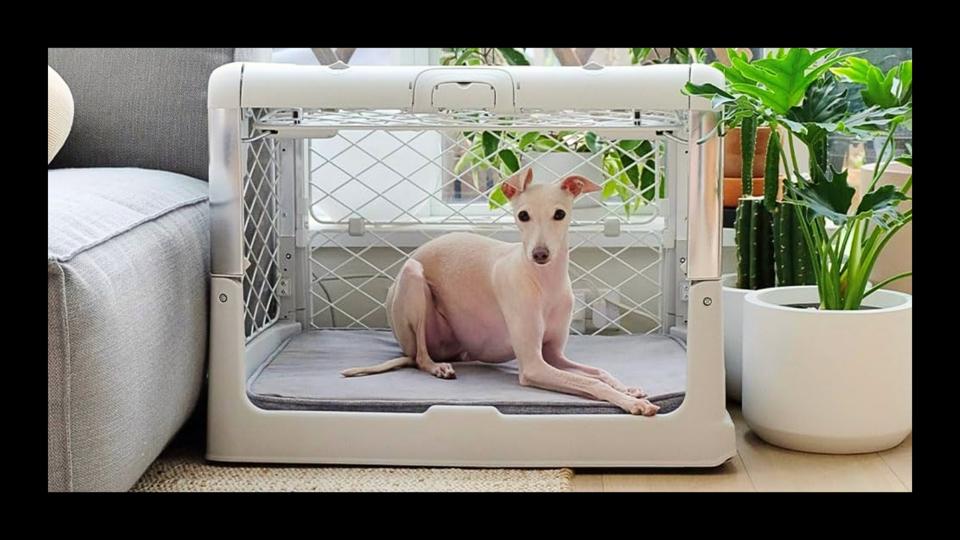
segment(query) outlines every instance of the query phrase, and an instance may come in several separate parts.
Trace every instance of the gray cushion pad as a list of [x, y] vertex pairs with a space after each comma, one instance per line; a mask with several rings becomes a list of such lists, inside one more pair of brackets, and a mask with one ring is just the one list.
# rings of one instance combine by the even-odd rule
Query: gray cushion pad
[[[249, 380], [248, 395], [257, 406], [265, 409], [388, 412], [422, 412], [434, 404], [465, 405], [492, 405], [505, 414], [625, 414], [621, 409], [608, 403], [550, 391], [521, 386], [518, 380], [518, 367], [515, 360], [502, 364], [454, 363], [457, 379], [443, 380], [412, 368], [353, 378], [342, 377], [339, 372], [345, 368], [372, 365], [403, 355], [392, 334], [389, 330], [317, 330], [303, 333], [294, 337]], [[629, 386], [641, 386], [661, 408], [661, 414], [675, 409], [682, 401], [686, 383], [686, 352], [679, 342], [665, 336], [571, 336], [566, 351], [571, 360], [604, 369]]]

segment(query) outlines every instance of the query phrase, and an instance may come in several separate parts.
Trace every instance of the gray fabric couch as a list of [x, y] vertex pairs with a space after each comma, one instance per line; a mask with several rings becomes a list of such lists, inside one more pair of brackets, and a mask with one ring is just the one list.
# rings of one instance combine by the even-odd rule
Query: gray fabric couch
[[48, 177], [48, 491], [117, 491], [130, 489], [194, 410], [204, 377], [207, 350], [209, 261], [206, 94], [209, 75], [217, 66], [237, 60], [270, 61], [270, 49], [48, 49], [48, 62], [69, 84], [75, 100], [75, 122], [65, 145], [51, 164]]

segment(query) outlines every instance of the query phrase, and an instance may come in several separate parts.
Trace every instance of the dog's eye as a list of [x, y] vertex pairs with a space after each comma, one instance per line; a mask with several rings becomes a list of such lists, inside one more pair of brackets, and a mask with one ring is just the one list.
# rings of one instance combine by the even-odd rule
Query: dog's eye
[[557, 209], [554, 214], [553, 218], [556, 220], [563, 220], [566, 216], [565, 212], [561, 209]]
[[521, 211], [518, 215], [518, 219], [523, 222], [527, 222], [530, 218], [529, 214], [525, 211]]

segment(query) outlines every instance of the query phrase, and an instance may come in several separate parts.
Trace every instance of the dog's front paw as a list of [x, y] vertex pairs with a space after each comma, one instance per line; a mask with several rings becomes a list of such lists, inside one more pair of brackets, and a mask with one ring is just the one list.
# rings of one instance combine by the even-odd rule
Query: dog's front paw
[[635, 415], [654, 416], [659, 411], [660, 407], [652, 403], [646, 399], [636, 399], [634, 403], [632, 403], [628, 412]]
[[449, 363], [437, 363], [431, 368], [430, 372], [435, 376], [439, 378], [446, 379], [455, 379], [456, 375], [452, 365]]
[[628, 387], [625, 391], [626, 394], [636, 398], [644, 398], [648, 395], [643, 389], [636, 387]]

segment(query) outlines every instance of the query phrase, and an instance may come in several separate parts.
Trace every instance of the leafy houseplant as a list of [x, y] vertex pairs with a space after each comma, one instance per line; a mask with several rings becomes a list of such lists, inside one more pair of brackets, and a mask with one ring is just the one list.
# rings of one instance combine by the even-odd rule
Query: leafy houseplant
[[[819, 82], [829, 68], [843, 60], [835, 49], [812, 54], [802, 48], [788, 54], [779, 51], [752, 62], [746, 52], [727, 50], [728, 65], [717, 62], [711, 64], [725, 75], [726, 90], [709, 85], [686, 85], [686, 93], [711, 98], [714, 105], [722, 110], [722, 118], [717, 127], [722, 134], [741, 127], [742, 193], [753, 193], [751, 164], [754, 154], [751, 135], [758, 125], [769, 126], [770, 136], [764, 158], [763, 197], [744, 196], [738, 200], [735, 221], [737, 264], [737, 274], [724, 276], [725, 357], [728, 395], [737, 400], [741, 395], [740, 381], [743, 341], [748, 334], [743, 323], [744, 297], [752, 290], [777, 286], [806, 285], [814, 283], [815, 276], [801, 227], [807, 213], [777, 200], [780, 162], [784, 161], [784, 145], [780, 140], [779, 129], [788, 114], [798, 115], [797, 107], [804, 108], [807, 115], [818, 111], [822, 115], [833, 111], [832, 101], [814, 98], [827, 96]], [[758, 70], [766, 80], [766, 84], [757, 81]]]
[[[886, 282], [866, 291], [867, 279], [878, 254], [890, 236], [912, 219], [912, 212], [900, 214], [895, 206], [906, 199], [911, 181], [899, 191], [889, 185], [875, 191], [876, 183], [894, 157], [892, 147], [885, 145], [871, 183], [853, 215], [847, 216], [854, 192], [846, 183], [846, 171], [837, 171], [827, 164], [826, 143], [828, 134], [839, 133], [864, 138], [883, 132], [891, 143], [895, 129], [912, 115], [912, 61], [903, 62], [885, 74], [864, 59], [837, 54], [837, 49], [824, 49], [811, 53], [803, 49], [792, 49], [788, 52], [781, 51], [753, 64], [731, 52], [732, 67], [724, 69], [731, 91], [687, 85], [690, 92], [711, 96], [736, 115], [748, 110], [774, 127], [782, 125], [787, 130], [787, 145], [772, 141], [769, 148], [777, 150], [786, 165], [788, 180], [785, 187], [784, 202], [792, 211], [812, 263], [812, 270], [821, 293], [822, 309], [858, 309], [862, 298]], [[849, 111], [845, 93], [839, 89], [829, 72], [864, 86], [862, 93], [866, 109], [856, 112]], [[799, 169], [794, 138], [801, 140], [809, 149], [810, 179], [804, 178]], [[827, 232], [827, 220], [838, 227], [832, 234]], [[765, 200], [770, 207], [775, 203], [768, 192]], [[879, 226], [867, 234], [869, 223]]]
[[[907, 271], [871, 287], [867, 281], [876, 259], [892, 236], [912, 220], [912, 210], [900, 211], [899, 204], [910, 199], [912, 175], [902, 187], [876, 185], [892, 160], [912, 166], [912, 152], [898, 157], [892, 142], [896, 129], [908, 122], [912, 114], [912, 63], [906, 61], [884, 73], [865, 60], [830, 49], [817, 50], [783, 49], [752, 65], [732, 55], [727, 90], [699, 88], [729, 108], [751, 110], [764, 121], [785, 129], [786, 140], [776, 145], [788, 175], [779, 211], [793, 218], [810, 261], [817, 286], [777, 287], [751, 292], [744, 297], [743, 320], [742, 351], [742, 410], [747, 423], [763, 440], [795, 450], [831, 453], [857, 453], [883, 450], [899, 444], [911, 430], [912, 301], [909, 295], [881, 288], [892, 280], [911, 274]], [[883, 134], [886, 138], [871, 180], [855, 208], [852, 203], [855, 190], [847, 185], [847, 173], [826, 162], [826, 140], [833, 133], [864, 139]], [[853, 111], [836, 78], [860, 88], [865, 108]], [[809, 148], [809, 176], [800, 173], [795, 138]], [[811, 396], [810, 390], [829, 387], [830, 391]]]
[[[538, 154], [565, 153], [595, 154], [600, 157], [597, 164], [607, 177], [600, 195], [604, 201], [618, 195], [623, 204], [622, 208], [628, 217], [648, 201], [657, 178], [654, 149], [649, 140], [635, 140], [603, 141], [596, 133], [564, 131], [544, 133], [532, 131], [523, 133], [503, 131], [463, 132], [463, 143], [467, 148], [454, 167], [454, 173], [461, 174], [470, 169], [474, 187], [479, 189], [476, 171], [494, 167], [502, 176], [510, 176], [521, 168], [524, 155], [530, 157]], [[442, 61], [443, 65], [489, 65], [493, 64], [528, 65], [527, 59], [519, 49], [493, 49], [468, 48], [464, 49], [448, 49]], [[491, 209], [506, 205], [507, 199], [498, 186], [489, 195], [488, 202]], [[539, 162], [545, 161], [546, 157], [534, 157]], [[583, 159], [589, 164], [593, 159]]]
[[[880, 152], [871, 182], [851, 215], [850, 209], [855, 190], [846, 183], [847, 171], [838, 171], [825, 162], [825, 143], [815, 157], [811, 150], [811, 178], [809, 182], [801, 179], [790, 189], [791, 203], [810, 209], [813, 219], [803, 223], [803, 231], [813, 259], [820, 299], [820, 308], [830, 310], [859, 310], [864, 299], [890, 282], [909, 276], [913, 272], [906, 272], [890, 277], [867, 290], [869, 276], [883, 248], [897, 232], [912, 220], [912, 209], [901, 213], [897, 206], [908, 199], [912, 184], [912, 174], [900, 189], [890, 185], [877, 188], [877, 183], [893, 160], [912, 167], [912, 153], [897, 157], [892, 142], [897, 128], [912, 117], [912, 61], [904, 61], [884, 74], [879, 69], [861, 58], [848, 58], [844, 64], [831, 70], [834, 74], [851, 82], [863, 85], [861, 95], [867, 108], [859, 117], [874, 118], [873, 122], [861, 124], [866, 132], [886, 126], [886, 141]], [[819, 139], [825, 139], [824, 132], [838, 128], [831, 124], [803, 125]], [[832, 233], [827, 230], [827, 219], [838, 227]]]
[[[812, 54], [805, 49], [792, 49], [787, 53], [782, 50], [750, 63], [747, 53], [728, 50], [731, 66], [716, 62], [712, 65], [725, 74], [727, 91], [710, 84], [698, 85], [687, 83], [686, 93], [712, 98], [714, 105], [722, 108], [722, 120], [717, 127], [724, 130], [741, 127], [741, 148], [743, 193], [752, 193], [753, 143], [757, 126], [766, 124], [771, 131], [764, 163], [764, 192], [761, 209], [759, 200], [751, 196], [742, 197], [738, 204], [736, 225], [738, 264], [737, 288], [757, 289], [781, 285], [799, 285], [812, 283], [813, 275], [809, 270], [809, 251], [798, 239], [799, 226], [805, 216], [798, 214], [790, 217], [777, 200], [780, 160], [785, 158], [783, 145], [779, 139], [778, 130], [779, 125], [798, 125], [787, 116], [812, 112], [801, 107], [809, 93], [816, 96], [821, 89], [817, 83], [830, 67], [843, 60], [837, 49], [825, 49]], [[747, 269], [776, 267], [779, 271], [750, 274]], [[745, 216], [759, 216], [744, 224]], [[792, 133], [788, 132], [792, 149]]]

